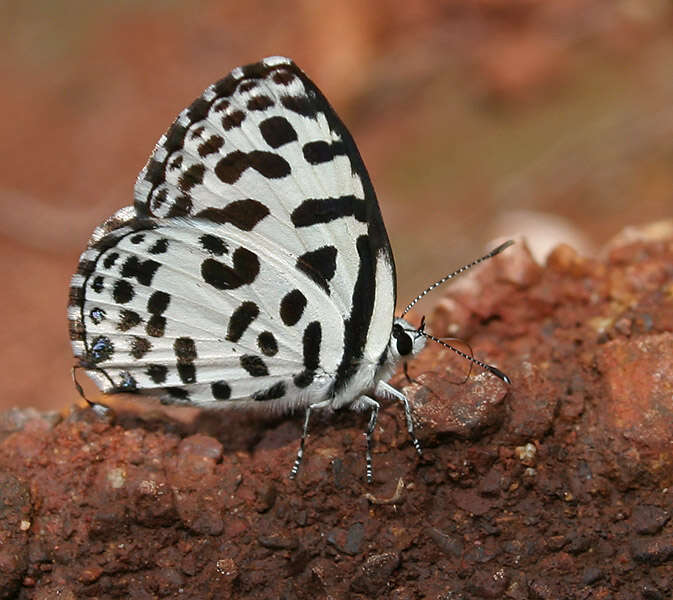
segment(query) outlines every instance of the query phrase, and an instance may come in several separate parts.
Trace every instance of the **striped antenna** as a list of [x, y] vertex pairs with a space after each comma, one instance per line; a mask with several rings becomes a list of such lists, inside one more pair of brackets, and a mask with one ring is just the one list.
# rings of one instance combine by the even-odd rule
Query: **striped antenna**
[[499, 378], [507, 384], [511, 384], [509, 377], [497, 368], [477, 359], [446, 343], [440, 339], [426, 332], [418, 330], [417, 332], [429, 339], [430, 339], [455, 353], [465, 359], [475, 364]]
[[426, 289], [410, 302], [404, 310], [401, 316], [404, 317], [413, 306], [421, 299], [431, 291], [448, 280], [453, 278], [486, 260], [495, 256], [513, 244], [514, 240], [509, 240], [496, 248], [487, 254], [460, 268], [453, 272], [448, 274], [435, 282]]

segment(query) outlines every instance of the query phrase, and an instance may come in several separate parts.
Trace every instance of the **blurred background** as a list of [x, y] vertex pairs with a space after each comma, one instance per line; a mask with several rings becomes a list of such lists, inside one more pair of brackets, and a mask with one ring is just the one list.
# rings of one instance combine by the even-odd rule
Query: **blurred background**
[[156, 141], [178, 113], [209, 84], [238, 66], [276, 53], [292, 57], [321, 88], [354, 135], [373, 180], [396, 257], [400, 305], [440, 275], [479, 255], [494, 237], [525, 235], [541, 262], [552, 245], [564, 240], [590, 256], [623, 228], [673, 216], [673, 6], [669, 0], [566, 0], [552, 3], [534, 0], [390, 1], [247, 0], [243, 2], [142, 0], [110, 2], [33, 0], [0, 3], [0, 71], [2, 79], [0, 135], [0, 408], [17, 405], [59, 409], [78, 399], [70, 378], [71, 357], [65, 310], [70, 277], [92, 229], [108, 215], [131, 202], [134, 181]]

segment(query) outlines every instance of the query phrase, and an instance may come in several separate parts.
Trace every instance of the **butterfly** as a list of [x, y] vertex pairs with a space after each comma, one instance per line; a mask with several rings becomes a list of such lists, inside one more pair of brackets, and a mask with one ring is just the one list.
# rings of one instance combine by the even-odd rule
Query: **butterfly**
[[[388, 382], [400, 360], [416, 356], [433, 336], [402, 318], [414, 303], [437, 285], [505, 248], [509, 243], [433, 284], [412, 302], [401, 317], [395, 319], [396, 287], [394, 258], [373, 187], [353, 138], [317, 87], [289, 58], [271, 57], [233, 70], [183, 110], [158, 143], [135, 184], [133, 205], [121, 209], [94, 230], [71, 282], [68, 313], [72, 346], [78, 364], [105, 393], [132, 392], [159, 396], [163, 403], [213, 408], [264, 408], [277, 414], [305, 408], [303, 434], [290, 477], [298, 475], [312, 410], [348, 408], [371, 412], [366, 431], [366, 479], [372, 482], [371, 441], [381, 398], [401, 401], [411, 442], [420, 454], [408, 399]], [[494, 367], [465, 356], [505, 380], [506, 376]]]

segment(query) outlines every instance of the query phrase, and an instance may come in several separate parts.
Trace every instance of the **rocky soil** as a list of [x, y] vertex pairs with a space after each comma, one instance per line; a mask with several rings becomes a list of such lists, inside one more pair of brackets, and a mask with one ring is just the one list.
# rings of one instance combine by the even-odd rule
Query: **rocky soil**
[[513, 380], [509, 386], [475, 368], [466, 381], [453, 370], [448, 351], [433, 343], [408, 367], [411, 381], [400, 372], [392, 382], [410, 397], [424, 454], [419, 458], [408, 441], [401, 408], [391, 403], [382, 411], [376, 433], [373, 485], [364, 483], [364, 416], [346, 412], [316, 418], [298, 480], [288, 480], [300, 433], [300, 414], [284, 418], [165, 409], [146, 401], [114, 400], [114, 417], [102, 420], [88, 408], [74, 407], [57, 414], [15, 409], [0, 415], [0, 597], [24, 600], [98, 598], [326, 598], [537, 599], [666, 599], [673, 594], [673, 275], [673, 224], [669, 222], [625, 232], [604, 249], [601, 260], [585, 259], [568, 246], [558, 246], [543, 267], [534, 263], [523, 241], [453, 285], [428, 319], [433, 333], [466, 339], [476, 357], [499, 367]]

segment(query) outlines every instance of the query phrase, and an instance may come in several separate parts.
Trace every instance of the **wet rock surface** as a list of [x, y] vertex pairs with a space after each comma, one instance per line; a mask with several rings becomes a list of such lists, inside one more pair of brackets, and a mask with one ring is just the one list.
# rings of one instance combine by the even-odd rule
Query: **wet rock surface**
[[462, 386], [447, 371], [444, 348], [430, 346], [409, 368], [410, 382], [401, 372], [392, 380], [411, 400], [424, 453], [419, 458], [407, 439], [401, 407], [387, 404], [375, 432], [374, 485], [364, 484], [364, 417], [346, 412], [316, 417], [299, 478], [288, 480], [300, 433], [300, 417], [276, 419], [226, 413], [201, 413], [189, 420], [161, 411], [115, 406], [115, 419], [101, 420], [88, 409], [74, 408], [60, 416], [18, 410], [0, 416], [0, 597], [21, 599], [62, 598], [503, 598], [507, 599], [668, 598], [673, 592], [673, 231], [670, 225], [665, 234], [632, 236], [613, 242], [600, 260], [583, 259], [567, 246], [556, 248], [543, 268], [535, 265], [522, 242], [467, 276], [467, 281], [451, 289], [430, 320], [437, 336], [455, 335], [469, 341], [476, 357], [498, 366], [513, 380], [510, 387], [476, 369]]

